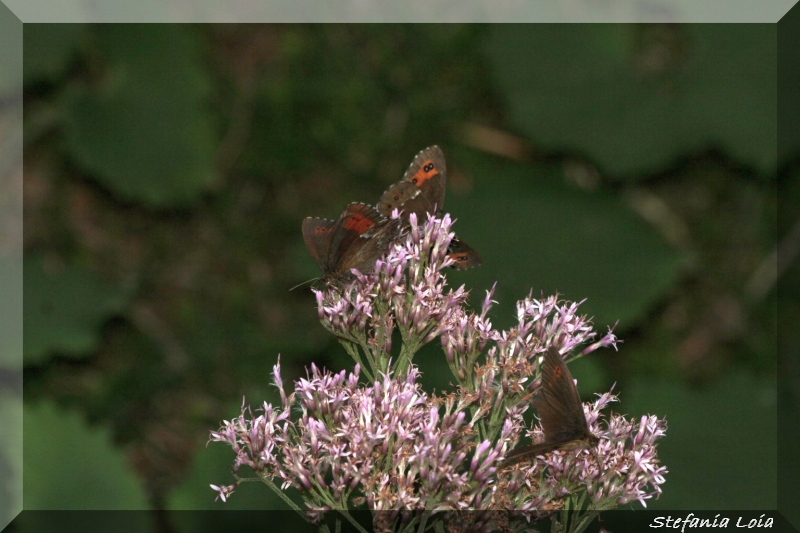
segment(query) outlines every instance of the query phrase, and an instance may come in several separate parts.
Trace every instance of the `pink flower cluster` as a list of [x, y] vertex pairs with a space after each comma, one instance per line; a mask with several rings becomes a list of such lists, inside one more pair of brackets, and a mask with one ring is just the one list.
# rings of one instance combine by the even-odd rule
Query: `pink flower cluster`
[[[584, 405], [584, 410], [590, 430], [601, 439], [596, 449], [557, 451], [538, 457], [533, 462], [516, 465], [509, 470], [507, 492], [511, 494], [509, 508], [520, 509], [538, 509], [541, 505], [540, 497], [550, 500], [584, 489], [593, 507], [599, 509], [609, 509], [637, 500], [646, 507], [645, 500], [661, 493], [660, 485], [665, 482], [666, 467], [658, 463], [656, 440], [664, 436], [666, 431], [666, 421], [651, 415], [645, 415], [638, 421], [614, 414], [602, 425], [601, 410], [618, 399], [610, 393], [604, 393], [592, 405]], [[518, 485], [535, 483], [539, 488], [537, 496], [532, 498], [523, 490], [518, 490]], [[526, 433], [535, 441], [543, 441], [543, 435], [539, 427], [533, 427]]]
[[[365, 506], [376, 513], [376, 526], [386, 530], [396, 520], [422, 520], [421, 515], [402, 514], [409, 510], [441, 511], [445, 510], [522, 511], [527, 518], [563, 507], [565, 498], [580, 495], [590, 509], [606, 509], [659, 495], [667, 469], [658, 462], [656, 441], [665, 435], [666, 421], [646, 415], [638, 422], [614, 414], [605, 420], [600, 411], [615, 398], [609, 392], [584, 408], [590, 430], [601, 440], [596, 449], [555, 451], [530, 461], [499, 469], [505, 454], [525, 436], [535, 441], [543, 439], [540, 427], [527, 425], [523, 417], [541, 383], [540, 355], [551, 346], [583, 355], [602, 347], [615, 346], [617, 341], [611, 330], [598, 339], [588, 318], [578, 314], [579, 303], [564, 302], [553, 296], [536, 299], [531, 295], [517, 303], [517, 324], [505, 332], [494, 329], [488, 317], [494, 289], [487, 291], [479, 313], [466, 309], [467, 290], [449, 288], [443, 271], [451, 262], [447, 250], [453, 235], [448, 214], [419, 224], [412, 214], [408, 232], [367, 276], [355, 271], [352, 282], [315, 291], [322, 326], [336, 335], [357, 363], [353, 372], [330, 373], [312, 365], [308, 377], [297, 381], [291, 394], [286, 395], [277, 364], [273, 376], [282, 398], [280, 407], [263, 404], [257, 417], [248, 407], [211, 436], [211, 440], [228, 443], [236, 454], [235, 471], [245, 464], [267, 483], [278, 478], [283, 489], [292, 487], [302, 493], [310, 514], [318, 519], [320, 512]], [[444, 396], [429, 394], [422, 390], [413, 358], [416, 351], [438, 337], [458, 387]], [[473, 515], [480, 528], [498, 527], [498, 514]], [[392, 333], [398, 328], [403, 345], [393, 350]], [[225, 500], [236, 487], [214, 487]]]
[[[243, 464], [263, 476], [280, 478], [283, 488], [290, 486], [319, 499], [310, 508], [315, 511], [329, 509], [337, 502], [353, 500], [355, 504], [366, 503], [372, 510], [433, 509], [479, 509], [492, 495], [495, 469], [492, 465], [502, 456], [502, 441], [494, 444], [484, 441], [476, 444], [466, 413], [460, 409], [455, 396], [444, 399], [433, 397], [421, 390], [418, 370], [413, 366], [404, 378], [396, 379], [387, 375], [367, 386], [359, 383], [359, 366], [351, 373], [322, 372], [313, 364], [308, 378], [297, 380], [293, 394], [284, 395], [279, 363], [274, 370], [275, 382], [281, 392], [282, 404], [278, 410], [268, 403], [263, 405], [259, 417], [245, 407], [238, 418], [224, 423], [220, 430], [211, 434], [211, 440], [228, 443], [236, 453], [235, 472]], [[300, 416], [293, 421], [288, 414], [299, 406]], [[232, 489], [224, 491], [217, 487], [222, 497], [227, 497]]]
[[[366, 357], [365, 370], [370, 378], [391, 370], [405, 372], [419, 348], [454, 328], [469, 294], [462, 286], [455, 290], [447, 289], [446, 278], [441, 271], [452, 264], [452, 259], [448, 257], [448, 247], [454, 235], [451, 230], [452, 222], [447, 213], [441, 219], [431, 218], [421, 227], [413, 212], [409, 218], [408, 234], [392, 246], [386, 257], [377, 262], [373, 273], [366, 275], [354, 270], [354, 279], [341, 286], [331, 285], [315, 291], [319, 317], [323, 326], [346, 343], [352, 343], [351, 354], [354, 346], [360, 348]], [[404, 345], [393, 365], [389, 367], [389, 357], [392, 351], [392, 331], [396, 326], [399, 330]]]

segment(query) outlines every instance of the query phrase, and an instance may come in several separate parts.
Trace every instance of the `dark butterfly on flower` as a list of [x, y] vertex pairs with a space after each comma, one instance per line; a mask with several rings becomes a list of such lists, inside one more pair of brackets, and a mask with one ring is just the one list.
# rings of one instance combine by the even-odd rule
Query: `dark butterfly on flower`
[[573, 449], [596, 446], [599, 440], [589, 429], [580, 398], [572, 377], [558, 350], [551, 346], [544, 355], [542, 371], [542, 384], [532, 401], [538, 412], [545, 439], [544, 443], [518, 447], [510, 451], [499, 466], [503, 468], [558, 449]]
[[[394, 209], [402, 210], [401, 219], [407, 224], [410, 213], [415, 213], [418, 220], [423, 221], [426, 214], [438, 215], [442, 210], [445, 193], [446, 175], [446, 167], [443, 153], [438, 146], [431, 146], [417, 154], [401, 180], [390, 187], [383, 193], [376, 207], [381, 214], [388, 217]], [[455, 261], [452, 267], [461, 270], [479, 266], [482, 262], [480, 256], [474, 249], [454, 237], [448, 249], [448, 255]]]
[[314, 260], [323, 272], [325, 281], [340, 281], [351, 277], [351, 269], [356, 269], [363, 273], [369, 273], [374, 269], [375, 263], [388, 249], [399, 233], [400, 223], [399, 219], [389, 219], [380, 214], [374, 207], [361, 203], [350, 203], [335, 221], [322, 218], [309, 217], [303, 220], [302, 231], [306, 247]]

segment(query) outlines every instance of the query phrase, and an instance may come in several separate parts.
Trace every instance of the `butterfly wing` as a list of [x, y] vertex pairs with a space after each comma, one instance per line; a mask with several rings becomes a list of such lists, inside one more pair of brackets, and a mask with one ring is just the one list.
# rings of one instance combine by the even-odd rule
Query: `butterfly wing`
[[585, 416], [580, 398], [572, 377], [557, 348], [549, 347], [544, 356], [542, 374], [542, 385], [532, 401], [538, 412], [547, 443], [563, 443], [591, 436]]
[[307, 217], [302, 221], [302, 231], [305, 244], [314, 261], [323, 272], [328, 273], [328, 257], [335, 221], [323, 218]]
[[331, 240], [331, 258], [337, 272], [346, 273], [354, 268], [366, 273], [372, 271], [375, 263], [387, 251], [390, 244], [398, 235], [400, 222], [396, 219], [388, 219], [382, 216], [374, 207], [361, 203], [351, 203], [345, 209], [335, 223]]
[[[381, 214], [388, 217], [394, 209], [402, 210], [401, 219], [406, 224], [410, 214], [414, 212], [419, 220], [423, 220], [428, 214], [437, 215], [442, 211], [446, 187], [446, 166], [443, 153], [438, 146], [431, 146], [417, 154], [401, 180], [390, 187], [383, 194], [376, 207]], [[464, 270], [478, 266], [483, 263], [481, 257], [475, 250], [455, 237], [448, 248], [448, 255], [455, 261], [452, 267], [459, 270]]]
[[379, 213], [385, 216], [389, 216], [394, 208], [403, 210], [402, 217], [405, 223], [412, 212], [420, 219], [429, 213], [434, 215], [441, 212], [444, 200], [446, 176], [446, 167], [443, 153], [438, 146], [431, 146], [417, 154], [400, 182], [393, 185], [383, 193], [376, 207]]
[[545, 435], [545, 442], [536, 444], [518, 447], [508, 452], [499, 467], [504, 468], [557, 449], [572, 448], [571, 443], [580, 446], [595, 446], [599, 439], [590, 432], [578, 393], [571, 375], [557, 349], [551, 347], [546, 351], [542, 365], [542, 384], [532, 402], [539, 412], [540, 421]]
[[448, 248], [448, 256], [452, 258], [455, 262], [451, 266], [458, 270], [464, 270], [482, 265], [482, 260], [478, 252], [466, 244], [458, 238], [454, 236]]
[[548, 443], [543, 443], [539, 444], [536, 444], [518, 447], [508, 452], [499, 466], [501, 469], [523, 461], [528, 460], [540, 455], [543, 455], [557, 448], [554, 444]]
[[403, 211], [403, 219], [407, 221], [409, 212], [415, 212], [419, 217], [420, 213], [414, 210], [410, 211], [407, 206], [418, 196], [422, 194], [421, 190], [412, 183], [404, 181], [400, 181], [389, 187], [382, 195], [376, 207], [383, 216], [390, 216], [394, 209], [398, 209]]

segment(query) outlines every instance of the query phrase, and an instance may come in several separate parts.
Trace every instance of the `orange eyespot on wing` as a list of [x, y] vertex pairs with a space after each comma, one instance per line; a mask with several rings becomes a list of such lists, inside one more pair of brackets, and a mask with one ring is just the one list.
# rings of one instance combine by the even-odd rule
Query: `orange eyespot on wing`
[[421, 166], [417, 172], [412, 175], [409, 180], [418, 187], [421, 187], [423, 183], [435, 176], [440, 174], [436, 164], [431, 160], [426, 160]]
[[[382, 195], [376, 207], [378, 212], [384, 216], [389, 217], [394, 209], [398, 209], [403, 224], [408, 224], [410, 215], [415, 214], [418, 221], [423, 220], [429, 215], [437, 216], [442, 213], [446, 184], [446, 165], [443, 153], [438, 146], [430, 146], [417, 154], [399, 182], [392, 185]], [[455, 237], [448, 248], [448, 254], [453, 261], [451, 267], [458, 270], [464, 270], [481, 265], [483, 260], [476, 251]]]

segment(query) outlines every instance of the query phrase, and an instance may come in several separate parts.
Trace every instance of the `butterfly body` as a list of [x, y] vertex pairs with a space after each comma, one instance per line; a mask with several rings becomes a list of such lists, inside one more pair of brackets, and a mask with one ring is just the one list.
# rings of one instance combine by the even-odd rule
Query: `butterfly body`
[[584, 414], [583, 407], [572, 377], [567, 367], [557, 349], [550, 347], [544, 355], [542, 371], [542, 384], [532, 401], [539, 414], [541, 426], [545, 435], [545, 442], [516, 448], [509, 452], [501, 464], [501, 468], [556, 450], [569, 450], [596, 446], [599, 440], [590, 430]]

